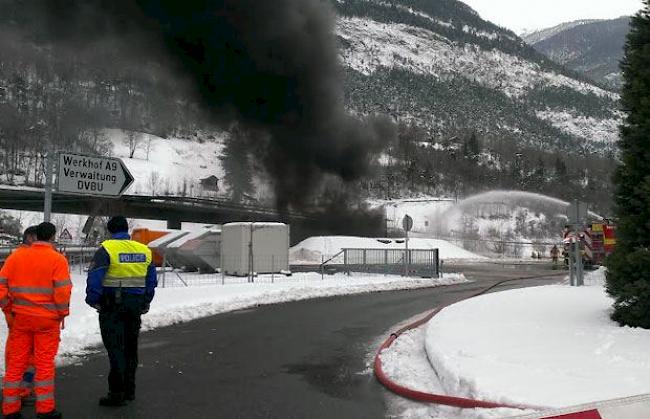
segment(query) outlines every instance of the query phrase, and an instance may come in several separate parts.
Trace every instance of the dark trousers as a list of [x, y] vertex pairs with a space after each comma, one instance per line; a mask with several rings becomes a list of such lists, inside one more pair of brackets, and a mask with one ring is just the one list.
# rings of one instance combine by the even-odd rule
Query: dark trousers
[[108, 353], [110, 364], [110, 372], [108, 377], [109, 391], [110, 395], [118, 398], [135, 394], [135, 376], [138, 363], [138, 339], [141, 322], [141, 312], [144, 305], [144, 296], [140, 295], [128, 294], [123, 291], [117, 295], [112, 293], [104, 295], [99, 314], [100, 329], [103, 343]]

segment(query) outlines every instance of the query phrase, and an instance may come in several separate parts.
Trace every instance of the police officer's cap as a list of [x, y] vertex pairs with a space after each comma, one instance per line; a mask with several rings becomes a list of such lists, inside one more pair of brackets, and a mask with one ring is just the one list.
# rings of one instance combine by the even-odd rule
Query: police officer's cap
[[110, 219], [107, 224], [107, 229], [111, 234], [115, 234], [121, 232], [128, 232], [128, 223], [125, 217], [120, 215], [121, 216], [115, 216]]

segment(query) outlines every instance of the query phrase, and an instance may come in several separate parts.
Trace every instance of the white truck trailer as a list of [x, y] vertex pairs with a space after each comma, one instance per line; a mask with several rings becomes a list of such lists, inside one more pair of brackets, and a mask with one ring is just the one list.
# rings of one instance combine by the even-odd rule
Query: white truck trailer
[[225, 274], [239, 276], [246, 276], [252, 273], [272, 273], [289, 272], [289, 226], [282, 223], [254, 222], [237, 222], [222, 225], [221, 256], [221, 269]]

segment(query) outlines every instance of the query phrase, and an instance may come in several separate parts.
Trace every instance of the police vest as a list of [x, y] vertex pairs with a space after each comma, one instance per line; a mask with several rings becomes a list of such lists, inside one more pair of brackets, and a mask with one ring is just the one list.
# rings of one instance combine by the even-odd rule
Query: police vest
[[102, 243], [102, 247], [106, 250], [110, 258], [110, 264], [106, 275], [102, 282], [103, 287], [141, 288], [145, 287], [147, 271], [152, 260], [152, 254], [150, 249], [145, 245], [132, 240], [107, 240]]

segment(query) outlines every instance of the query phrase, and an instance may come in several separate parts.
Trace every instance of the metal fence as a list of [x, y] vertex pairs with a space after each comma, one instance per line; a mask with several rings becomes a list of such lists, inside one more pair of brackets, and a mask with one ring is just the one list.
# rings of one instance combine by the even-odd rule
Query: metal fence
[[[262, 255], [256, 254], [252, 264], [247, 256], [236, 255], [232, 256], [220, 255], [220, 264], [228, 268], [225, 270], [219, 267], [216, 272], [203, 271], [194, 268], [189, 264], [183, 267], [182, 260], [178, 260], [175, 267], [168, 266], [158, 269], [158, 281], [160, 287], [185, 287], [203, 285], [231, 284], [253, 282], [263, 282], [274, 283], [276, 279], [285, 279], [292, 273], [286, 257], [280, 257], [276, 255]], [[316, 268], [311, 271], [317, 271], [318, 264]]]
[[394, 249], [347, 248], [346, 248], [342, 249], [343, 259], [343, 264], [342, 268], [347, 272], [368, 272], [390, 274], [402, 274], [406, 275], [438, 277], [440, 273], [440, 268], [439, 253], [438, 249]]

